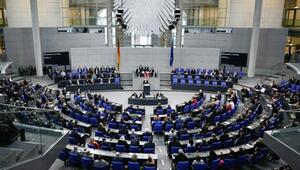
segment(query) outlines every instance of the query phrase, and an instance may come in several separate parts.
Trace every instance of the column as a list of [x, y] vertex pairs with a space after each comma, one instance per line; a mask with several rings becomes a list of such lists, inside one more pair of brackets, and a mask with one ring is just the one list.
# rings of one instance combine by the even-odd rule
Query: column
[[108, 0], [106, 1], [107, 11], [107, 47], [112, 47], [112, 0]]
[[39, 23], [38, 8], [38, 4], [37, 0], [30, 0], [31, 14], [32, 22], [32, 26], [33, 44], [34, 56], [35, 60], [36, 72], [36, 76], [40, 77], [43, 76], [42, 58], [41, 46], [40, 33]]
[[254, 77], [255, 75], [256, 63], [258, 48], [259, 39], [260, 29], [260, 25], [262, 9], [262, 4], [263, 0], [255, 0], [255, 6], [253, 20], [253, 24], [251, 42], [249, 59], [248, 72], [248, 77]]
[[183, 11], [182, 6], [182, 2], [181, 0], [177, 0], [176, 3], [177, 3], [176, 6], [177, 7], [181, 9], [180, 17], [181, 15], [179, 22], [177, 23], [176, 30], [176, 46], [177, 48], [181, 48], [182, 36], [182, 17]]

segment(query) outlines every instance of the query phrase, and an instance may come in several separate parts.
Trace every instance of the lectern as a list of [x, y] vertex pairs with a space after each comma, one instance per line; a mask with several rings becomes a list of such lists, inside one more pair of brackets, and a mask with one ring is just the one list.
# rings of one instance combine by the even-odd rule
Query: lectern
[[143, 91], [145, 95], [150, 95], [150, 84], [149, 83], [145, 83], [144, 86]]

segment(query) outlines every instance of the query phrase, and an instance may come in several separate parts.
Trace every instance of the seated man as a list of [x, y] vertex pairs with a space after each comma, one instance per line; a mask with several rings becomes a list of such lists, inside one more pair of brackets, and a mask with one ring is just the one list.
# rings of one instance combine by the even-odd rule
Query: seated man
[[186, 155], [184, 153], [182, 149], [179, 149], [178, 152], [178, 154], [175, 158], [173, 162], [176, 164], [179, 162], [189, 161], [188, 160], [188, 159]]
[[149, 139], [148, 142], [147, 142], [144, 144], [144, 148], [154, 148], [155, 146], [155, 145], [152, 140], [153, 139]]
[[98, 159], [95, 159], [94, 164], [93, 166], [99, 168], [104, 168], [104, 167], [108, 168], [108, 164], [109, 165], [107, 161], [103, 159], [103, 157], [102, 156], [98, 156]]

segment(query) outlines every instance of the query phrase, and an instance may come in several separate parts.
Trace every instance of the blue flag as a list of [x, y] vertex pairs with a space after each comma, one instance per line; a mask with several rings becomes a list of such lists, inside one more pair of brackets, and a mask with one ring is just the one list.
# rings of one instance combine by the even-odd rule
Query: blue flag
[[170, 67], [174, 66], [173, 65], [174, 57], [174, 53], [173, 42], [173, 40], [171, 44], [170, 57]]

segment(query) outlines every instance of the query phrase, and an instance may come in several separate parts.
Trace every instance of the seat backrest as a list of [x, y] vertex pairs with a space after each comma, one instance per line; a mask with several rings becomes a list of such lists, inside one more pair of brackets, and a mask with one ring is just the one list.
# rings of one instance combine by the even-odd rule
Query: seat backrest
[[193, 164], [193, 170], [204, 170], [208, 169], [208, 168], [207, 164], [203, 163], [202, 164], [198, 163], [197, 164]]
[[116, 147], [116, 151], [119, 152], [126, 152], [126, 146], [124, 145], [118, 145], [117, 143]]
[[85, 156], [81, 158], [81, 166], [84, 168], [88, 169], [92, 167], [93, 163], [93, 161], [91, 157], [87, 157]]
[[172, 145], [170, 152], [171, 150], [171, 154], [176, 153], [178, 153], [178, 149], [179, 151], [180, 147], [173, 147]]
[[123, 162], [112, 161], [112, 170], [124, 170], [125, 168], [125, 166]]
[[139, 153], [140, 151], [140, 150], [139, 146], [129, 146], [129, 152], [135, 153]]
[[189, 161], [186, 161], [182, 162], [178, 162], [177, 165], [177, 170], [189, 170]]
[[156, 170], [156, 167], [154, 167], [144, 166], [144, 170]]
[[155, 148], [144, 148], [144, 153], [153, 153], [154, 155], [155, 151]]
[[140, 170], [140, 166], [139, 162], [130, 162], [129, 160], [128, 165], [128, 169], [131, 170]]

